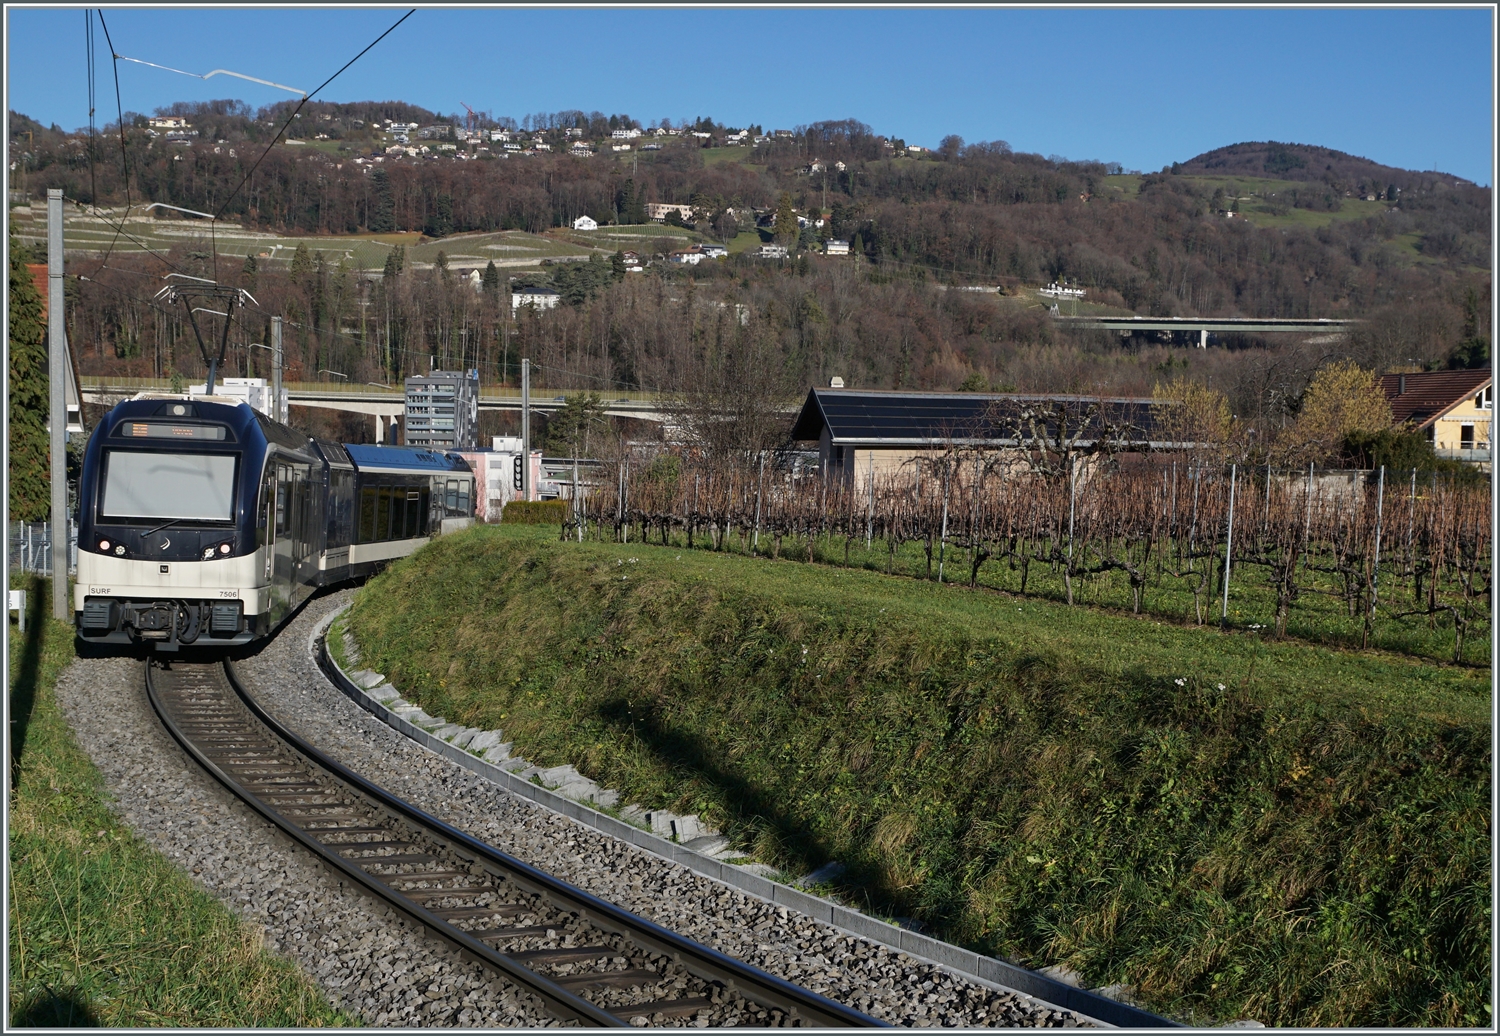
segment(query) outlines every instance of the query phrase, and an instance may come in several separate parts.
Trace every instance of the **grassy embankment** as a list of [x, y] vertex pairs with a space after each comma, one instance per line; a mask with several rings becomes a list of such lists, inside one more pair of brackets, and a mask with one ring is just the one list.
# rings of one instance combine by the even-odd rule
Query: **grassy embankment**
[[[1450, 614], [1394, 616], [1421, 606], [1413, 600], [1413, 580], [1401, 572], [1402, 558], [1396, 553], [1385, 560], [1380, 577], [1380, 603], [1369, 633], [1370, 647], [1437, 661], [1453, 660], [1456, 631]], [[853, 538], [846, 556], [843, 536], [818, 536], [812, 544], [812, 559], [819, 564], [856, 567], [924, 580], [936, 580], [941, 559], [947, 583], [969, 582], [968, 556], [961, 547], [934, 544], [930, 563], [921, 542], [904, 543], [892, 554], [880, 539], [867, 551], [861, 536]], [[1217, 579], [1218, 558], [1195, 563], [1196, 574], [1208, 569], [1209, 577], [1200, 581], [1197, 574], [1173, 576], [1176, 563], [1165, 563], [1160, 550], [1144, 568], [1141, 612], [1152, 617], [1186, 625], [1220, 625], [1222, 598]], [[1303, 589], [1288, 612], [1288, 637], [1334, 648], [1357, 648], [1364, 642], [1365, 627], [1362, 609], [1353, 614], [1338, 576], [1306, 568], [1298, 579]], [[1232, 570], [1227, 627], [1241, 632], [1274, 628], [1276, 601], [1268, 570], [1237, 559]], [[1027, 598], [1065, 603], [1067, 593], [1063, 570], [1033, 561], [1025, 570], [1005, 560], [988, 560], [979, 568], [977, 586], [1021, 595]], [[1490, 618], [1484, 593], [1465, 603], [1460, 582], [1445, 577], [1440, 585], [1440, 599], [1460, 607], [1467, 626], [1463, 640], [1463, 660], [1467, 665], [1490, 665]], [[1080, 574], [1074, 578], [1075, 600], [1082, 606], [1132, 613], [1134, 600], [1127, 573], [1115, 570]], [[808, 540], [788, 537], [780, 546], [781, 557], [797, 561], [808, 560]], [[774, 537], [762, 532], [759, 553], [770, 554], [775, 548]], [[682, 533], [675, 533], [674, 542], [685, 545]], [[700, 532], [695, 545], [703, 547], [706, 539]], [[639, 526], [632, 530], [631, 539], [639, 538]], [[736, 538], [730, 536], [731, 549], [738, 549]]]
[[848, 864], [838, 895], [881, 914], [915, 916], [952, 940], [1039, 966], [1066, 962], [1094, 986], [1123, 981], [1149, 1006], [1210, 1021], [1249, 1016], [1273, 1024], [1488, 1024], [1490, 684], [1486, 673], [1385, 654], [1354, 654], [884, 576], [661, 547], [558, 543], [552, 530], [491, 526], [441, 540], [377, 578], [358, 597], [349, 622], [371, 663], [435, 715], [504, 731], [537, 764], [570, 762], [631, 800], [703, 813], [767, 861], [795, 872], [835, 858]]
[[139, 840], [110, 812], [97, 770], [78, 747], [54, 699], [53, 683], [73, 658], [72, 627], [46, 618], [50, 598], [46, 582], [30, 586], [28, 630], [24, 635], [11, 625], [12, 800], [10, 806], [10, 982], [8, 1010], [11, 1026], [322, 1026], [351, 1024], [291, 962], [264, 951], [257, 931], [242, 923], [173, 864]]

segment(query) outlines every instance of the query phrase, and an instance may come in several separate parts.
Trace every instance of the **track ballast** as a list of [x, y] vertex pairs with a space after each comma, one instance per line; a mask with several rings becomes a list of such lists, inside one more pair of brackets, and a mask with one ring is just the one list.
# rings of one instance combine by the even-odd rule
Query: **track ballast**
[[681, 936], [593, 896], [473, 838], [392, 795], [307, 744], [265, 712], [237, 679], [231, 664], [147, 663], [146, 691], [157, 716], [185, 751], [229, 790], [328, 866], [467, 956], [538, 998], [554, 1017], [593, 1026], [687, 1023], [867, 1027], [887, 1024]]

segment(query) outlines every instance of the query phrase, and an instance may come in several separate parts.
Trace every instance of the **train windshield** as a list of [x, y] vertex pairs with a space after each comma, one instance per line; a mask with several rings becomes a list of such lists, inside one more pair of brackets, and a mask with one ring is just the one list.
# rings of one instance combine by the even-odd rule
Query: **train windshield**
[[237, 456], [233, 454], [179, 453], [107, 450], [100, 517], [191, 520], [225, 522], [233, 520]]

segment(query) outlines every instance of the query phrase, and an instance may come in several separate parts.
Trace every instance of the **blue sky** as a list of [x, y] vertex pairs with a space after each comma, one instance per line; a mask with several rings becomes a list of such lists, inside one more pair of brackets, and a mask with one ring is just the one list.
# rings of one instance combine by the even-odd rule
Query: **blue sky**
[[[786, 128], [822, 119], [856, 118], [887, 134], [930, 146], [952, 132], [970, 141], [1004, 139], [1018, 150], [1110, 161], [1147, 171], [1234, 142], [1270, 139], [1327, 146], [1402, 168], [1441, 169], [1487, 185], [1493, 183], [1493, 29], [1490, 9], [899, 9], [467, 8], [422, 8], [319, 96], [334, 101], [399, 99], [449, 114], [470, 106], [511, 116], [573, 108], [628, 114], [644, 122], [706, 115], [730, 124]], [[398, 18], [404, 8], [172, 8], [107, 8], [105, 15], [118, 53], [200, 73], [222, 67], [311, 91]], [[5, 71], [10, 109], [71, 129], [88, 124], [84, 10], [10, 8]], [[124, 109], [145, 113], [176, 100], [236, 97], [256, 106], [293, 95], [223, 76], [204, 81], [121, 62], [120, 87]], [[103, 34], [98, 35], [97, 123], [115, 117], [114, 83]]]

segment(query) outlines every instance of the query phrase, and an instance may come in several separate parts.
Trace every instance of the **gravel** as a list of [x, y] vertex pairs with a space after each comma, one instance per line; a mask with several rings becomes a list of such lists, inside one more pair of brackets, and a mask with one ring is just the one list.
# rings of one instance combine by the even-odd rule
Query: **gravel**
[[[670, 929], [878, 1018], [906, 1026], [1068, 1027], [1087, 1023], [1076, 1016], [1017, 994], [990, 988], [726, 886], [507, 793], [483, 778], [415, 744], [362, 710], [327, 681], [306, 649], [310, 633], [324, 617], [348, 601], [350, 590], [317, 597], [265, 648], [236, 667], [261, 706], [321, 750], [400, 797], [480, 840]], [[297, 961], [337, 1005], [376, 1025], [532, 1026], [554, 1024], [535, 1002], [342, 883], [192, 764], [160, 726], [146, 701], [137, 660], [80, 660], [59, 680], [58, 697], [84, 748], [101, 768], [124, 821], [242, 916], [265, 929], [267, 945]], [[766, 1025], [766, 1017], [727, 1018], [716, 1011], [712, 1023]]]

